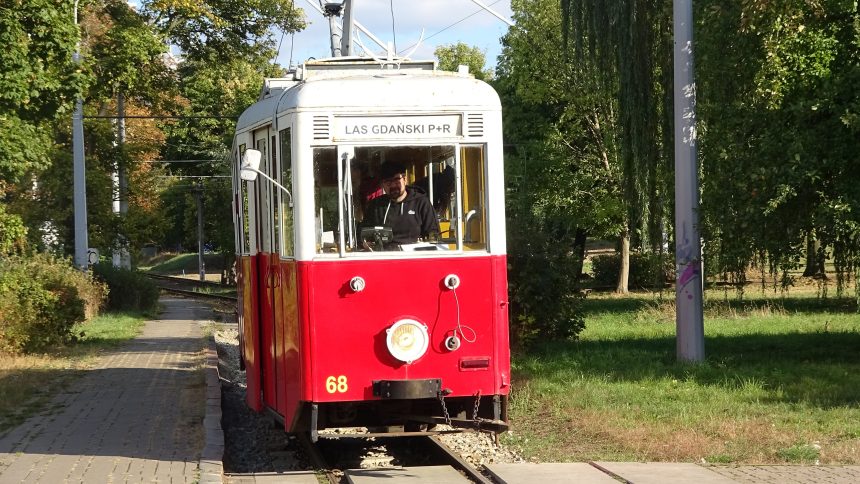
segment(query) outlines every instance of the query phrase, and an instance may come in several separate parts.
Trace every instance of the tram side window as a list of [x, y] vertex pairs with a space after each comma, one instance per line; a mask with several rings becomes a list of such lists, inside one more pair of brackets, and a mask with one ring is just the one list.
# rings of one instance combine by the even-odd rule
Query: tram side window
[[462, 146], [461, 151], [461, 178], [463, 225], [463, 250], [483, 250], [487, 249], [486, 210], [485, 160], [483, 146]]
[[[241, 215], [241, 222], [242, 240], [241, 253], [246, 254], [250, 253], [251, 242], [250, 241], [250, 230], [249, 213], [248, 182], [239, 179], [240, 191]], [[241, 144], [238, 151], [239, 155], [238, 159], [241, 160], [241, 158], [244, 154], [246, 149], [246, 144]]]
[[336, 147], [327, 147], [323, 148], [315, 148], [313, 157], [314, 163], [314, 185], [316, 245], [318, 253], [328, 253], [337, 252], [337, 239], [339, 222], [338, 201], [337, 152]]
[[[281, 193], [280, 201], [282, 218], [282, 222], [280, 225], [282, 231], [281, 238], [283, 242], [281, 249], [281, 256], [291, 257], [294, 253], [294, 229], [293, 209], [289, 205], [289, 198], [285, 193]], [[288, 128], [280, 131], [281, 177], [281, 184], [286, 188], [292, 192], [292, 173], [291, 150], [291, 130]]]

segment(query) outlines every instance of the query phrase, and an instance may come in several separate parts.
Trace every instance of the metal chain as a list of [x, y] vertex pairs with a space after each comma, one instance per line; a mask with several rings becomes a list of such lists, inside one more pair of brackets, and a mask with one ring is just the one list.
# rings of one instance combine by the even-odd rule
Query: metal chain
[[445, 397], [443, 391], [436, 392], [441, 405], [441, 407], [445, 421], [446, 425], [451, 425], [451, 421], [449, 413], [447, 409], [445, 401]]
[[474, 407], [473, 414], [473, 418], [476, 424], [476, 429], [480, 432], [481, 419], [478, 415], [480, 403], [481, 396], [481, 392], [479, 388], [476, 394]]

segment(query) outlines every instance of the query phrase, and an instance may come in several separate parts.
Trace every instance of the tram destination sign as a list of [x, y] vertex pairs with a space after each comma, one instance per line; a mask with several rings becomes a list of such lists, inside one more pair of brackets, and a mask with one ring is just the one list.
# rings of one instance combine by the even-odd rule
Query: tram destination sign
[[401, 139], [432, 139], [458, 137], [462, 135], [462, 117], [458, 115], [446, 115], [412, 116], [404, 116], [342, 117], [334, 117], [334, 139], [339, 140]]

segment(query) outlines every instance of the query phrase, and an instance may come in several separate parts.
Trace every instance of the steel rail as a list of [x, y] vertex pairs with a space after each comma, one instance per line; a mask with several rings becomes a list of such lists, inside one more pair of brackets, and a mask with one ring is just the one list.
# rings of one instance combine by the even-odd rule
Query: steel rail
[[327, 463], [323, 455], [317, 446], [311, 441], [310, 434], [306, 432], [299, 432], [295, 434], [296, 439], [315, 471], [324, 473], [329, 484], [340, 484], [340, 478], [336, 475], [331, 467]]
[[479, 470], [464, 460], [460, 455], [444, 444], [440, 438], [436, 436], [430, 436], [426, 438], [431, 444], [432, 448], [441, 456], [445, 459], [449, 461], [449, 465], [462, 472], [470, 479], [480, 484], [494, 484], [493, 481], [484, 476]]

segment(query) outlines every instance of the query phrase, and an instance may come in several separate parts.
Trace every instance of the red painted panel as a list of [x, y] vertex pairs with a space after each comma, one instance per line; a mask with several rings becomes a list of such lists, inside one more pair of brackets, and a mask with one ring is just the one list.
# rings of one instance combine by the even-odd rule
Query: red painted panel
[[[320, 402], [365, 400], [372, 399], [372, 380], [383, 379], [442, 378], [443, 387], [452, 390], [452, 396], [469, 396], [480, 390], [483, 395], [498, 394], [501, 371], [509, 372], [509, 355], [496, 340], [503, 333], [507, 345], [507, 316], [500, 304], [507, 301], [506, 281], [496, 279], [504, 276], [504, 257], [479, 256], [467, 258], [389, 260], [350, 260], [305, 262], [299, 264], [300, 281], [307, 286], [307, 317], [304, 321], [302, 348], [310, 348], [310, 354], [305, 353], [305, 374], [310, 377], [303, 384], [305, 398]], [[430, 345], [424, 356], [411, 364], [402, 363], [392, 357], [386, 347], [386, 330], [397, 321], [407, 317], [424, 323], [430, 332]], [[459, 361], [463, 357], [490, 358], [487, 371], [462, 371]], [[444, 339], [457, 329], [458, 311], [463, 339], [461, 348], [452, 352], [444, 348]], [[462, 282], [455, 292], [444, 287], [443, 280], [447, 274], [457, 274]], [[366, 288], [357, 294], [349, 288], [349, 280], [358, 275], [365, 280]]]
[[246, 401], [250, 409], [260, 412], [263, 408], [261, 396], [259, 340], [259, 315], [257, 310], [258, 292], [258, 283], [255, 256], [237, 256], [237, 282], [238, 302], [243, 329], [242, 340], [246, 372]]
[[507, 284], [507, 269], [506, 256], [492, 256], [493, 270], [493, 292], [495, 299], [496, 359], [499, 363], [497, 369], [496, 394], [508, 395], [510, 391], [510, 356], [509, 333], [509, 319], [508, 314], [509, 306]]
[[278, 321], [279, 335], [283, 358], [279, 366], [278, 378], [279, 406], [278, 410], [284, 417], [286, 429], [290, 429], [298, 411], [301, 398], [302, 364], [300, 351], [301, 347], [299, 324], [299, 311], [297, 285], [297, 267], [294, 260], [280, 261], [281, 281], [278, 292], [283, 305], [280, 309]]
[[266, 406], [277, 409], [276, 392], [276, 381], [274, 319], [273, 285], [275, 281], [275, 274], [271, 267], [271, 253], [258, 253], [257, 257], [259, 280], [259, 294], [260, 328], [262, 368], [262, 377], [263, 401]]
[[272, 273], [273, 325], [273, 339], [275, 390], [275, 399], [276, 403], [274, 407], [279, 414], [283, 415], [286, 407], [285, 395], [284, 356], [284, 330], [283, 326], [284, 300], [283, 294], [281, 289], [283, 284], [282, 277], [282, 272], [280, 264], [280, 257], [276, 254], [271, 254], [270, 269]]

